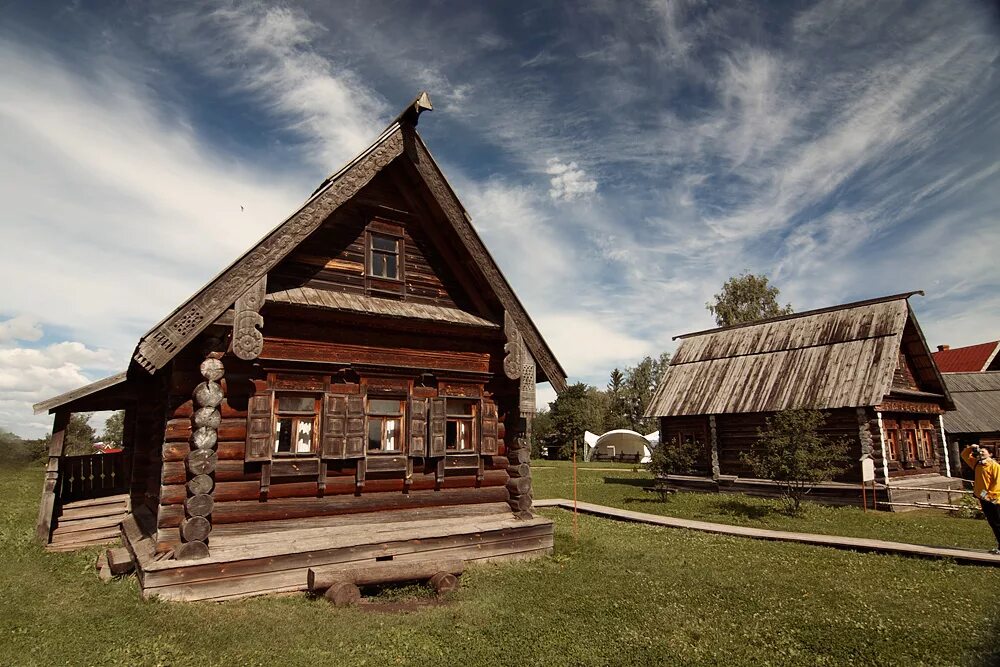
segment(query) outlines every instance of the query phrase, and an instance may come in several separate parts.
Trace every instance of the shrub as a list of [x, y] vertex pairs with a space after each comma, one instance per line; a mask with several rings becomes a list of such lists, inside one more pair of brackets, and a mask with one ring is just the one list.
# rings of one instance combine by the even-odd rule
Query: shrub
[[694, 465], [701, 450], [701, 444], [696, 442], [692, 443], [679, 443], [675, 438], [668, 443], [661, 443], [652, 450], [650, 462], [646, 464], [646, 468], [655, 478], [654, 488], [660, 493], [661, 500], [665, 501], [670, 489], [665, 476], [672, 474], [688, 474], [693, 471]]
[[777, 413], [766, 421], [766, 428], [758, 431], [758, 439], [749, 452], [741, 455], [742, 460], [751, 468], [758, 477], [779, 482], [791, 512], [798, 513], [803, 499], [813, 486], [830, 480], [846, 470], [849, 444], [846, 439], [834, 440], [819, 434], [819, 430], [825, 423], [826, 415], [818, 410], [804, 409], [793, 409]]

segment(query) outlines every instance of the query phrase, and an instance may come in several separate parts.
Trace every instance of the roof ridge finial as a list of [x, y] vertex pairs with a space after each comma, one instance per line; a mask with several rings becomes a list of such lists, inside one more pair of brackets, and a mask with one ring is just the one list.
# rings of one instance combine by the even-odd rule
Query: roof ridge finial
[[416, 127], [418, 122], [419, 116], [424, 110], [434, 110], [427, 91], [421, 91], [416, 97], [403, 111], [397, 118], [397, 122], [406, 123]]

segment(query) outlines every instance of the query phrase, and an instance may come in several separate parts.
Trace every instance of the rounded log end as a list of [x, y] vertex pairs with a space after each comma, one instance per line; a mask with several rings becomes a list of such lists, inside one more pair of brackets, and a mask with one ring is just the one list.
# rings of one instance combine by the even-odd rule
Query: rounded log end
[[444, 595], [453, 591], [459, 587], [459, 579], [453, 574], [441, 571], [435, 574], [430, 578], [429, 583], [436, 591], [440, 595]]
[[209, 557], [209, 548], [203, 541], [189, 541], [181, 544], [174, 555], [177, 560], [197, 560]]
[[212, 528], [211, 524], [206, 518], [199, 516], [195, 516], [184, 520], [181, 525], [181, 534], [185, 541], [189, 542], [200, 541], [204, 541], [210, 533]]
[[221, 360], [213, 358], [208, 358], [201, 363], [199, 369], [202, 376], [209, 381], [218, 381], [224, 376], [224, 366]]
[[352, 605], [358, 603], [361, 598], [360, 589], [355, 584], [345, 581], [334, 582], [334, 584], [323, 593], [325, 598], [336, 606], [340, 607]]

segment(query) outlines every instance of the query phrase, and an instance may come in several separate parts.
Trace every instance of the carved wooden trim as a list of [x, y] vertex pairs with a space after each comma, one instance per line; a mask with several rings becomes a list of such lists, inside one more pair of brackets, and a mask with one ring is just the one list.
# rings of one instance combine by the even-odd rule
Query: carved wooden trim
[[259, 313], [266, 296], [266, 275], [259, 280], [246, 292], [235, 301], [235, 312], [233, 324], [232, 351], [240, 359], [249, 361], [257, 358], [263, 350], [264, 339], [260, 329], [263, 325], [263, 318]]
[[521, 367], [519, 393], [519, 409], [522, 417], [527, 417], [536, 413], [536, 366], [533, 357], [522, 344], [521, 359]]
[[466, 250], [475, 261], [519, 332], [526, 346], [538, 360], [548, 380], [558, 393], [566, 389], [566, 382], [558, 363], [551, 354], [534, 325], [472, 226], [458, 200], [440, 172], [422, 141], [413, 131], [406, 141], [407, 153], [421, 177], [459, 236]]
[[162, 367], [247, 291], [251, 289], [281, 260], [320, 226], [327, 217], [356, 194], [384, 168], [404, 151], [402, 131], [398, 128], [387, 136], [356, 163], [348, 168], [328, 185], [322, 193], [315, 197], [182, 306], [165, 321], [141, 340], [133, 358], [150, 373]]
[[506, 342], [504, 346], [504, 350], [506, 354], [503, 364], [505, 375], [510, 379], [514, 380], [521, 378], [522, 368], [522, 350], [523, 342], [515, 323], [509, 312], [504, 311], [504, 331], [506, 338]]

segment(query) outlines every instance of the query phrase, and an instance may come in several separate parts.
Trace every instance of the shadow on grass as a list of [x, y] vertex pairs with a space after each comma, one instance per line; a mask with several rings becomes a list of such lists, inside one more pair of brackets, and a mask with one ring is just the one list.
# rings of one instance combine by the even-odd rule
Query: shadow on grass
[[618, 484], [636, 487], [647, 488], [652, 488], [653, 480], [641, 478], [629, 478], [611, 477], [605, 476], [603, 480], [605, 484]]

